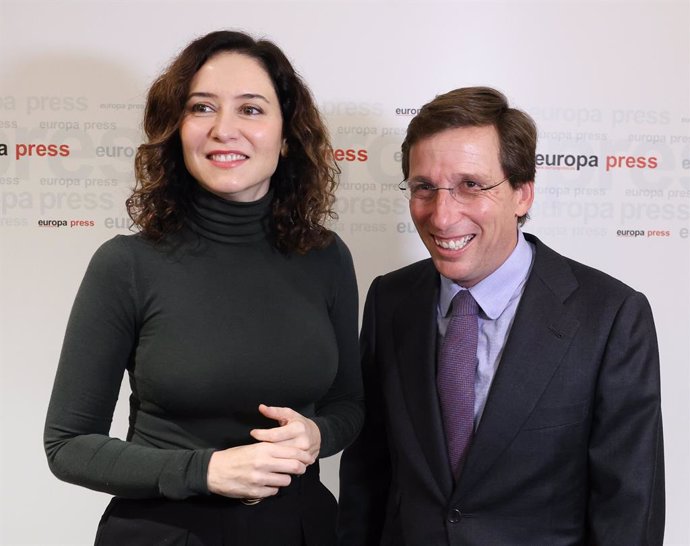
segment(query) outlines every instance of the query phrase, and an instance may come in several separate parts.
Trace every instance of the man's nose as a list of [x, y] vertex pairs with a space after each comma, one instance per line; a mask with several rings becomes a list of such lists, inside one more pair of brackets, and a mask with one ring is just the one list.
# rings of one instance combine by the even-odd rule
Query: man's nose
[[444, 188], [437, 190], [433, 200], [430, 204], [432, 208], [431, 218], [435, 226], [439, 228], [444, 228], [454, 223], [459, 216], [463, 214], [463, 205], [457, 201], [451, 196], [451, 192]]

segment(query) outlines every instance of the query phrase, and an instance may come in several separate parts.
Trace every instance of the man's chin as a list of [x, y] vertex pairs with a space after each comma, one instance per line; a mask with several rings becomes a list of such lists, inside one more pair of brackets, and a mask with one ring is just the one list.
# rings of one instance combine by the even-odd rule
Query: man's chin
[[467, 272], [466, 268], [462, 266], [455, 260], [451, 260], [445, 257], [432, 256], [432, 260], [437, 271], [443, 276], [456, 282], [459, 284], [467, 277]]

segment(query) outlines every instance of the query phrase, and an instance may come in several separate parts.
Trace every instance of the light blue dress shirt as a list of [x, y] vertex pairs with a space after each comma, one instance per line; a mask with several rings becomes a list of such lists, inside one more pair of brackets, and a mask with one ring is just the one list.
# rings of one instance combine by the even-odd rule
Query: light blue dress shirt
[[[534, 259], [534, 247], [526, 241], [522, 232], [518, 230], [518, 241], [516, 247], [504, 263], [495, 272], [468, 290], [479, 305], [479, 336], [477, 349], [478, 365], [475, 380], [475, 390], [474, 425], [476, 430], [484, 409], [491, 384], [499, 364], [508, 335]], [[451, 280], [441, 275], [440, 293], [437, 311], [438, 331], [438, 343], [440, 348], [450, 317], [450, 306], [453, 298], [462, 288]]]

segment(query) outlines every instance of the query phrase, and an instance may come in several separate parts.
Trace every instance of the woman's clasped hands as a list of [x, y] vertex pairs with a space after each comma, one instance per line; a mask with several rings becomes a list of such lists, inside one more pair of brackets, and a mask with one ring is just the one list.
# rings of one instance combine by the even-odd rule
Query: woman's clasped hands
[[258, 443], [235, 447], [213, 453], [209, 463], [207, 479], [209, 492], [229, 497], [250, 499], [249, 504], [276, 494], [280, 488], [288, 486], [291, 482], [293, 475], [303, 475], [308, 466], [315, 462], [319, 454], [321, 439], [320, 432], [316, 424], [290, 408], [268, 406], [261, 404], [258, 409], [264, 416], [278, 422], [280, 426], [264, 429], [254, 429], [249, 433]]

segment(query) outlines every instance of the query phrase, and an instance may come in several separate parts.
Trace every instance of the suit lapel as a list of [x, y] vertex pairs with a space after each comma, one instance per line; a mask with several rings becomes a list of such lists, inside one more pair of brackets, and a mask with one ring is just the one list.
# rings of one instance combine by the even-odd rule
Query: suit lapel
[[451, 494], [453, 480], [447, 457], [445, 441], [435, 381], [436, 365], [437, 309], [439, 276], [429, 259], [429, 266], [410, 289], [407, 297], [398, 308], [393, 318], [394, 339], [403, 394], [414, 430], [429, 467], [446, 499]]
[[510, 444], [532, 411], [566, 352], [580, 323], [564, 311], [563, 301], [577, 287], [577, 283], [562, 257], [541, 244], [536, 238], [527, 238], [537, 246], [534, 266], [526, 285], [490, 391], [478, 429], [469, 452], [462, 476], [454, 495], [460, 499], [476, 485]]

